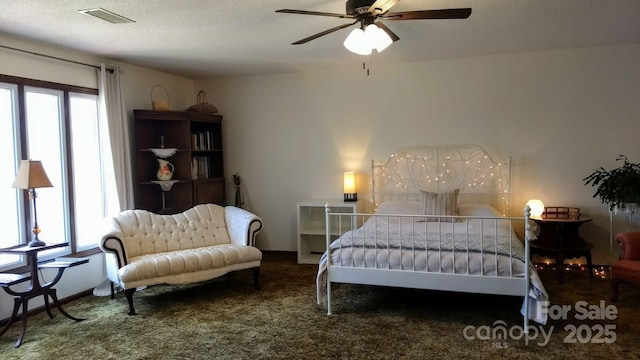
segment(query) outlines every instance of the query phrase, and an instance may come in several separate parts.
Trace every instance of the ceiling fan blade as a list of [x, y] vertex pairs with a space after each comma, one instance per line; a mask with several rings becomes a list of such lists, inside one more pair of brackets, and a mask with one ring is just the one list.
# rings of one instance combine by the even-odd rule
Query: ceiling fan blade
[[322, 12], [310, 11], [301, 10], [287, 9], [280, 9], [275, 11], [275, 12], [280, 13], [299, 14], [304, 15], [309, 15], [324, 16], [342, 18], [356, 18], [352, 15], [333, 13]]
[[370, 6], [369, 11], [369, 13], [375, 16], [377, 16], [385, 13], [392, 7], [396, 5], [399, 1], [400, 0], [377, 0]]
[[472, 9], [470, 8], [461, 8], [457, 9], [451, 9], [429, 10], [416, 11], [400, 12], [388, 13], [379, 17], [386, 20], [407, 20], [430, 19], [466, 19], [471, 15]]
[[388, 34], [392, 40], [394, 42], [400, 39], [398, 36], [382, 23], [380, 22], [375, 22], [376, 27], [377, 26]]
[[324, 31], [305, 38], [292, 43], [292, 45], [296, 45], [303, 44], [310, 41], [320, 37], [331, 33], [356, 24], [359, 20], [354, 21], [356, 22], [341, 25]]

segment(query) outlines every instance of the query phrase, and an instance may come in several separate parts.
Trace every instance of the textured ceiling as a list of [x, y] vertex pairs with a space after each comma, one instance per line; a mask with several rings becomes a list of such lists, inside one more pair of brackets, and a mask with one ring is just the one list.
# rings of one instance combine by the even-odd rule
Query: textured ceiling
[[[289, 43], [349, 21], [337, 18], [274, 13], [276, 9], [287, 8], [326, 12], [344, 13], [345, 0], [98, 0], [0, 0], [0, 32], [21, 36], [83, 51], [100, 56], [193, 78], [263, 74], [315, 69], [330, 66], [362, 63], [362, 57], [349, 52], [341, 45], [351, 28], [341, 30], [302, 45], [293, 46]], [[400, 40], [381, 53], [372, 55], [369, 60], [376, 64], [403, 62], [580, 47], [640, 43], [640, 0], [402, 0], [390, 11], [401, 11], [469, 7], [474, 11], [468, 20], [433, 20], [387, 21], [386, 25], [399, 36]], [[131, 19], [136, 23], [115, 25], [77, 12], [82, 9], [101, 7]]]

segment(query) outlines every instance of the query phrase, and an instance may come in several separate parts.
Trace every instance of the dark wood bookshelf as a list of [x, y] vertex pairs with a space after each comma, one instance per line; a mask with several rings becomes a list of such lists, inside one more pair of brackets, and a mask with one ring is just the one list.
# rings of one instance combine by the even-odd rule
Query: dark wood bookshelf
[[[214, 203], [225, 206], [226, 202], [222, 138], [222, 115], [182, 111], [135, 110], [134, 111], [135, 125], [135, 147], [133, 163], [135, 190], [135, 208], [148, 210], [157, 213], [178, 213], [202, 203]], [[157, 157], [150, 149], [164, 148], [177, 148], [174, 154], [166, 158], [174, 167], [171, 190], [163, 191], [156, 178], [158, 167]]]

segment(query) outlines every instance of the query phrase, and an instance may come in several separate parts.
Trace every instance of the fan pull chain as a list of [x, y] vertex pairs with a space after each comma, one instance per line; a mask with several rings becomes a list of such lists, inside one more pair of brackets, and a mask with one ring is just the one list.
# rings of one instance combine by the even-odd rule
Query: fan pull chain
[[368, 59], [369, 61], [369, 57], [370, 56], [366, 55], [366, 60], [364, 60], [362, 66], [363, 70], [366, 70], [366, 73], [368, 77], [370, 74], [370, 70], [368, 66], [366, 65], [367, 61]]

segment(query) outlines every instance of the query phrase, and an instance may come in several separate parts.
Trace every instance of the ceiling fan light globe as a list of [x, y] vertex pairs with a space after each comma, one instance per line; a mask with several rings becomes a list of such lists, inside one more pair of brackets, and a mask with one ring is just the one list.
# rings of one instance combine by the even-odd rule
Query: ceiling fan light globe
[[371, 54], [372, 48], [367, 40], [365, 36], [365, 32], [359, 28], [355, 28], [349, 35], [345, 40], [344, 43], [345, 48], [354, 53], [361, 55], [367, 55]]
[[394, 42], [389, 35], [383, 30], [374, 24], [369, 24], [364, 31], [366, 40], [368, 41], [371, 48], [375, 48], [378, 52], [382, 51]]

